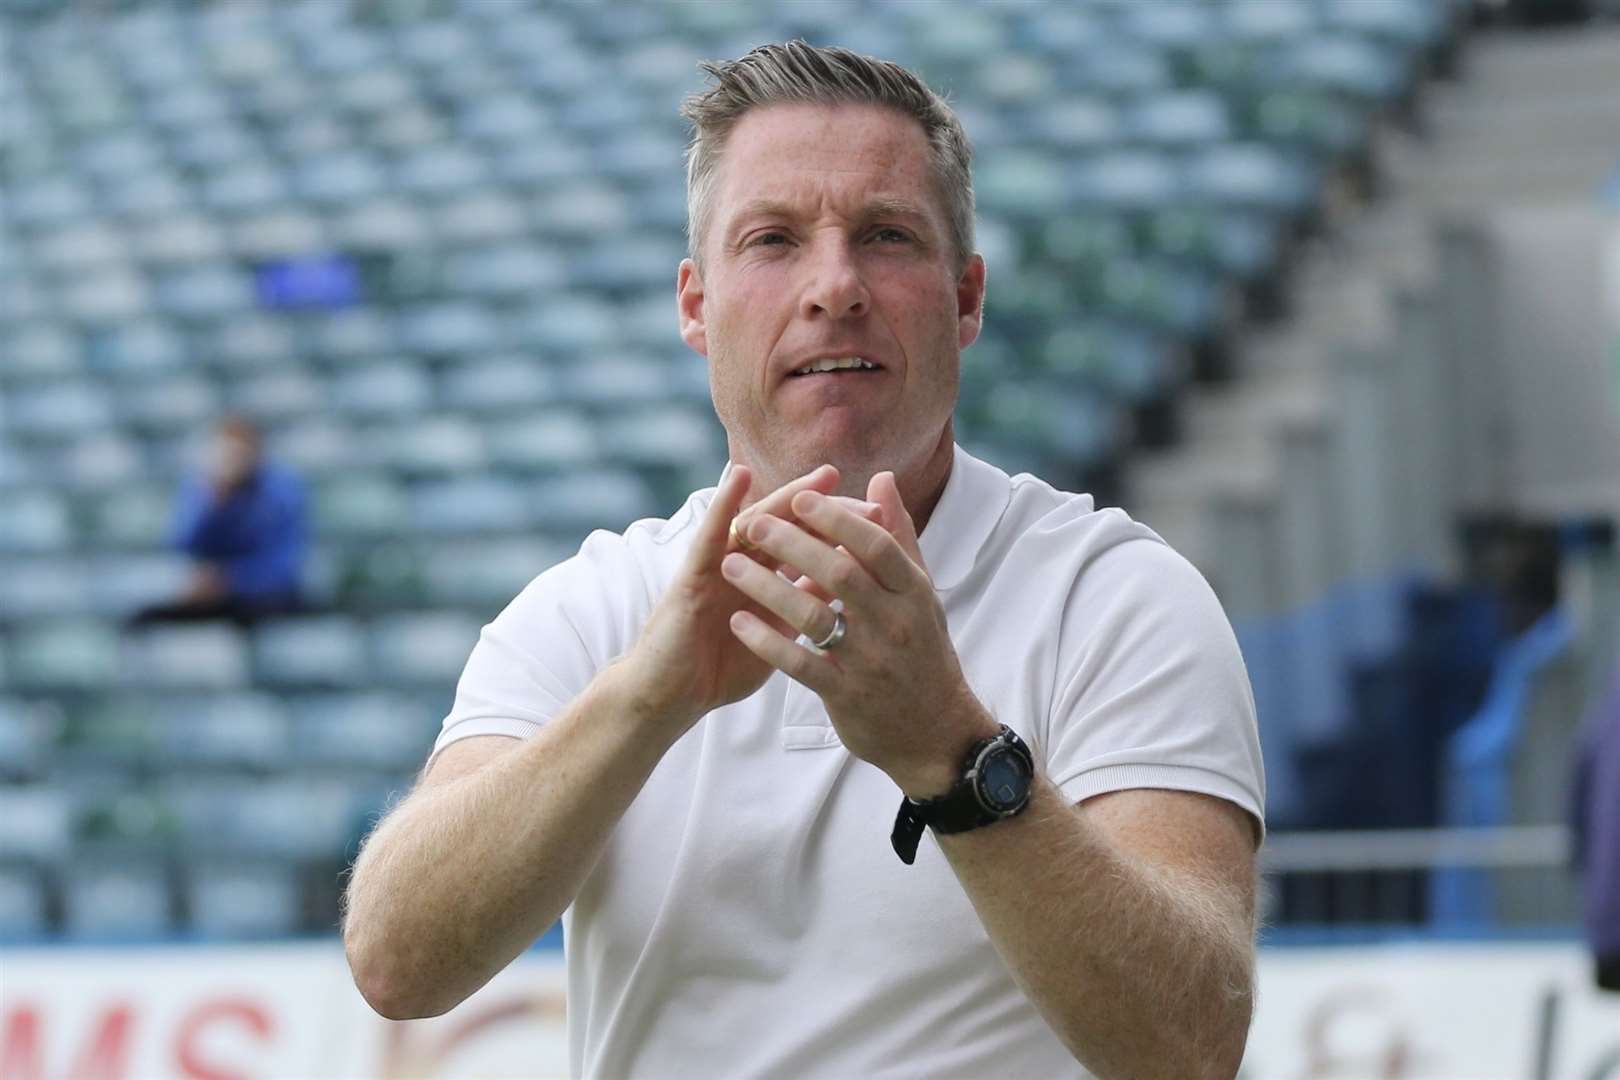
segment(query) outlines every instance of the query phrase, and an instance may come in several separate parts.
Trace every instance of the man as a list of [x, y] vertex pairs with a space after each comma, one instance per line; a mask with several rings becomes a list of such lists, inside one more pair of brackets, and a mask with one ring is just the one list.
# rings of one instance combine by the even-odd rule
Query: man
[[265, 460], [261, 430], [246, 417], [228, 416], [218, 423], [205, 474], [190, 478], [181, 486], [173, 545], [196, 560], [185, 593], [172, 602], [143, 609], [131, 619], [132, 624], [226, 618], [242, 623], [299, 609], [302, 570], [307, 546], [307, 495], [298, 476]]
[[705, 357], [732, 460], [717, 489], [696, 493], [674, 517], [588, 538], [578, 556], [540, 576], [481, 635], [421, 784], [377, 829], [354, 868], [344, 935], [356, 982], [375, 1009], [396, 1019], [448, 1011], [564, 916], [573, 1068], [579, 1076], [1079, 1076], [1232, 1077], [1242, 1054], [1252, 1002], [1253, 864], [1263, 792], [1251, 700], [1231, 631], [1203, 579], [1144, 527], [1025, 475], [1014, 479], [955, 448], [952, 423], [960, 353], [979, 331], [986, 266], [973, 251], [968, 143], [950, 110], [909, 72], [889, 63], [794, 41], [708, 68], [717, 85], [686, 103], [695, 132], [688, 163], [691, 257], [680, 265], [676, 300], [683, 339]]

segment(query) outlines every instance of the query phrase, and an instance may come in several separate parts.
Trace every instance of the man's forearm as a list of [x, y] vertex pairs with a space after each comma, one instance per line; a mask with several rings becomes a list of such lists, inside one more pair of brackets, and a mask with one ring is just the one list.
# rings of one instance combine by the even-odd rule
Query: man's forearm
[[1232, 1077], [1239, 1066], [1252, 1009], [1252, 921], [1243, 898], [1215, 881], [1167, 871], [1121, 852], [1051, 785], [1041, 779], [1032, 792], [1032, 803], [1022, 815], [973, 832], [940, 837], [940, 844], [998, 950], [1032, 1001], [1078, 1058], [1099, 1077], [1173, 1078]]
[[563, 912], [594, 865], [609, 835], [670, 744], [669, 726], [637, 718], [616, 666], [609, 666], [565, 712], [528, 739], [476, 771], [441, 786], [418, 789], [383, 820], [362, 848], [348, 892], [344, 936], [357, 983], [378, 1012], [393, 1019], [442, 1014], [466, 998], [529, 946]]

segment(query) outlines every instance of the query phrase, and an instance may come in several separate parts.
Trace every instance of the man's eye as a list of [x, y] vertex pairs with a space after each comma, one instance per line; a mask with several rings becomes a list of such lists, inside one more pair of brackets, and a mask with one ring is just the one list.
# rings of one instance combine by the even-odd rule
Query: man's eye
[[772, 246], [776, 246], [787, 241], [785, 234], [778, 232], [767, 232], [758, 235], [751, 240], [749, 245]]
[[901, 230], [893, 228], [885, 228], [879, 230], [875, 235], [876, 238], [886, 243], [905, 242], [909, 241], [909, 236]]

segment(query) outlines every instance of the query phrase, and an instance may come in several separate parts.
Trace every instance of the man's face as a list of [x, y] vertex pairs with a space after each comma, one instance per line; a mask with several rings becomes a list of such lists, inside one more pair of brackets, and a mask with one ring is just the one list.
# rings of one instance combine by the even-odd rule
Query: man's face
[[[871, 474], [891, 468], [903, 482], [950, 458], [951, 418], [958, 391], [959, 353], [978, 336], [984, 281], [983, 259], [975, 255], [956, 273], [947, 218], [930, 176], [928, 141], [919, 123], [893, 110], [867, 106], [776, 105], [751, 111], [734, 127], [719, 166], [701, 274], [689, 259], [681, 264], [678, 287], [682, 337], [708, 360], [715, 408], [728, 433], [732, 459], [756, 469], [767, 490], [826, 462], [839, 466], [847, 492], [861, 495]], [[853, 358], [863, 361], [859, 369], [800, 374], [810, 364]]]

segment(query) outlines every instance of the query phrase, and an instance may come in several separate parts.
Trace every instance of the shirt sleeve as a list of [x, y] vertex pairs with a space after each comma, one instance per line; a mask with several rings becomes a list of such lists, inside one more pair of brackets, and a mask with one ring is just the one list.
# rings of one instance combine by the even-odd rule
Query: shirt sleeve
[[478, 735], [530, 736], [569, 705], [585, 689], [600, 670], [627, 649], [640, 622], [634, 615], [633, 593], [641, 579], [629, 563], [622, 536], [599, 531], [588, 538], [578, 554], [538, 575], [494, 620], [484, 626], [459, 679], [454, 701], [433, 748], [433, 756], [451, 742]]
[[1150, 788], [1197, 792], [1229, 800], [1247, 811], [1263, 831], [1264, 778], [1252, 692], [1234, 633], [1211, 587], [1189, 562], [1157, 538], [1137, 538], [1109, 547], [1086, 565], [1074, 583], [1062, 617], [1058, 667], [1046, 737], [1048, 776], [1072, 803], [1117, 789]]

